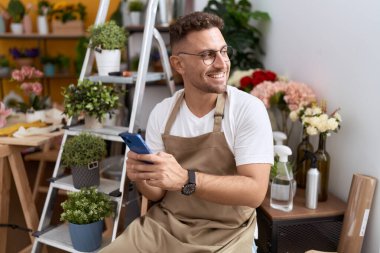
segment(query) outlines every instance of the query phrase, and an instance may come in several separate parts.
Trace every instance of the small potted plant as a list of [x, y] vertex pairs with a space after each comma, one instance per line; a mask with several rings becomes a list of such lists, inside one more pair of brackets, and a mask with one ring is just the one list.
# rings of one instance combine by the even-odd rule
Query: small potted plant
[[81, 3], [73, 4], [75, 3], [68, 3], [60, 1], [55, 2], [57, 3], [52, 4], [51, 11], [49, 11], [49, 15], [52, 20], [51, 25], [52, 29], [52, 33], [58, 34], [84, 35], [84, 21], [87, 14], [86, 10], [86, 6]]
[[70, 62], [70, 58], [61, 54], [58, 54], [56, 58], [56, 65], [60, 74], [65, 74], [66, 76], [69, 72]]
[[86, 128], [94, 128], [101, 127], [101, 125], [96, 126], [92, 126], [92, 123], [101, 122], [105, 119], [106, 115], [112, 116], [113, 110], [118, 108], [118, 101], [119, 99], [116, 91], [110, 86], [103, 85], [102, 83], [93, 82], [87, 79], [78, 82], [78, 85], [71, 84], [65, 89], [63, 93], [64, 99], [64, 113], [68, 115], [69, 117], [78, 116], [84, 113], [85, 117], [85, 124]]
[[106, 147], [105, 141], [101, 138], [92, 134], [86, 132], [82, 132], [82, 133], [67, 140], [64, 145], [63, 149], [62, 158], [62, 165], [72, 168], [73, 183], [75, 188], [79, 189], [83, 187], [98, 186], [100, 181], [99, 170], [99, 165], [101, 160], [105, 157], [107, 152]]
[[51, 8], [49, 1], [45, 0], [39, 0], [37, 6], [38, 11], [37, 24], [37, 29], [39, 34], [43, 34], [44, 35], [48, 34], [48, 26], [47, 15], [49, 11]]
[[129, 3], [129, 9], [131, 21], [132, 26], [133, 25], [140, 25], [141, 13], [143, 12], [144, 8], [144, 4], [142, 1], [138, 0], [134, 0], [130, 2]]
[[77, 192], [69, 192], [67, 200], [61, 203], [62, 211], [60, 218], [61, 221], [67, 221], [69, 225], [69, 232], [72, 243], [75, 250], [83, 252], [90, 252], [94, 251], [100, 247], [102, 239], [102, 235], [105, 218], [110, 216], [113, 214], [114, 206], [109, 196], [98, 191], [95, 187], [84, 188]]
[[89, 39], [90, 41], [88, 45], [91, 49], [95, 50], [95, 54], [98, 70], [98, 74], [101, 76], [108, 75], [109, 71], [110, 72], [120, 71], [121, 51], [124, 47], [127, 39], [127, 35], [125, 29], [119, 26], [113, 21], [111, 21], [95, 26], [91, 26], [88, 31], [89, 31]]
[[43, 71], [45, 76], [50, 77], [54, 76], [55, 74], [55, 66], [57, 62], [57, 61], [56, 57], [54, 57], [47, 55], [43, 55], [45, 56], [42, 56], [40, 60], [41, 60], [41, 64], [43, 65]]
[[8, 75], [9, 75], [10, 70], [9, 66], [9, 61], [4, 55], [0, 55], [0, 77], [4, 77]]
[[12, 33], [17, 34], [22, 34], [23, 32], [23, 28], [22, 23], [25, 13], [25, 7], [21, 1], [19, 0], [10, 0], [7, 7], [7, 11], [11, 17], [12, 18], [11, 25], [11, 29]]

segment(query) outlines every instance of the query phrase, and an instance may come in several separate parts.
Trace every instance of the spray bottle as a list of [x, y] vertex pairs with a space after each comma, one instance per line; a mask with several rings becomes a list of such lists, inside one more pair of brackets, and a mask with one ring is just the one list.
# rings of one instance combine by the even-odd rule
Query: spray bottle
[[320, 173], [317, 168], [317, 160], [315, 154], [309, 151], [305, 150], [305, 159], [310, 159], [311, 161], [311, 165], [309, 170], [308, 170], [306, 182], [305, 202], [305, 206], [310, 209], [315, 209], [317, 208], [318, 200], [319, 182], [320, 178]]
[[291, 148], [283, 145], [275, 145], [274, 150], [275, 154], [279, 156], [279, 160], [277, 163], [277, 172], [276, 176], [272, 179], [270, 201], [270, 206], [273, 208], [288, 212], [293, 209], [293, 198], [295, 190], [295, 181], [293, 177], [292, 169], [288, 164], [288, 156], [292, 154]]
[[283, 145], [284, 142], [287, 138], [286, 134], [282, 132], [278, 131], [273, 131], [273, 137], [275, 145]]

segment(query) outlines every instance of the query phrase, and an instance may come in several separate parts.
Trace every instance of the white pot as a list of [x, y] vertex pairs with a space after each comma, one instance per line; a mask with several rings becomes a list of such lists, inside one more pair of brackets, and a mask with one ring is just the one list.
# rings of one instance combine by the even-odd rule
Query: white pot
[[85, 128], [88, 129], [99, 129], [103, 127], [103, 123], [98, 120], [95, 116], [90, 116], [86, 114], [85, 115]]
[[97, 64], [98, 72], [99, 76], [108, 76], [109, 71], [110, 72], [115, 72], [120, 71], [121, 52], [118, 48], [118, 50], [104, 50], [100, 53], [96, 51], [95, 50], [95, 55]]
[[11, 32], [14, 34], [22, 34], [23, 32], [23, 27], [22, 23], [11, 23]]
[[141, 13], [142, 12], [131, 11], [133, 12], [130, 12], [131, 25], [140, 25]]
[[30, 112], [26, 112], [26, 122], [28, 123], [36, 121], [40, 121], [39, 120], [43, 122], [46, 120], [45, 116], [46, 110], [36, 110], [38, 111]]
[[48, 26], [47, 17], [45, 15], [41, 15], [37, 17], [37, 27], [38, 33], [44, 35], [48, 34]]

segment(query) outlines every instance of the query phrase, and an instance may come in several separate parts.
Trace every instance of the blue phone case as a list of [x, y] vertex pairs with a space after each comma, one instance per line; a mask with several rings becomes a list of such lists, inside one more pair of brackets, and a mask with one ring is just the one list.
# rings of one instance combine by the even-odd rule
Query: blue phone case
[[133, 133], [125, 132], [121, 133], [119, 135], [124, 141], [131, 151], [132, 151], [139, 154], [151, 154], [151, 152], [150, 150], [141, 136], [141, 135]]

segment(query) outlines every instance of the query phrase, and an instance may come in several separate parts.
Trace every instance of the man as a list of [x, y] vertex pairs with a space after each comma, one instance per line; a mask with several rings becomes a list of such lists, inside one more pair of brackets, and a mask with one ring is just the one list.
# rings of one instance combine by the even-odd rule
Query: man
[[186, 252], [252, 252], [256, 217], [255, 208], [261, 204], [267, 191], [270, 167], [273, 162], [273, 147], [272, 132], [266, 109], [260, 100], [235, 88], [226, 85], [230, 70], [230, 58], [233, 50], [226, 43], [221, 33], [223, 22], [219, 17], [208, 13], [195, 12], [179, 19], [170, 28], [170, 41], [172, 49], [171, 65], [183, 78], [184, 90], [179, 91], [170, 98], [166, 99], [154, 108], [149, 118], [146, 135], [147, 143], [155, 154], [141, 155], [132, 152], [128, 152], [127, 175], [148, 199], [160, 202], [148, 210], [147, 214], [131, 223], [123, 234], [116, 239], [104, 252], [163, 252], [167, 253]]

